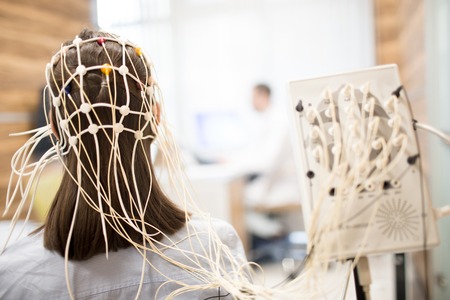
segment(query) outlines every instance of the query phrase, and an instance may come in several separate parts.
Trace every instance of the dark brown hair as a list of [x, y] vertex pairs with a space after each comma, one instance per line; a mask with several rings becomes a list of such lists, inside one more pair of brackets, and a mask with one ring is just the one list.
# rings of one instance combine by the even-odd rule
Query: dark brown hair
[[[105, 251], [105, 243], [103, 235], [100, 214], [89, 205], [88, 200], [98, 203], [98, 190], [95, 178], [97, 158], [94, 136], [88, 133], [78, 137], [87, 151], [81, 150], [78, 156], [71, 150], [64, 158], [66, 167], [61, 184], [51, 206], [44, 227], [44, 245], [47, 249], [55, 251], [64, 256], [66, 244], [70, 242], [68, 257], [74, 260], [83, 260]], [[147, 233], [152, 234], [158, 233], [152, 226], [167, 234], [173, 234], [185, 225], [185, 212], [177, 207], [169, 200], [160, 187], [154, 174], [150, 158], [150, 146], [152, 139], [140, 140], [135, 153], [135, 163], [132, 163], [133, 147], [136, 141], [133, 133], [124, 131], [120, 135], [118, 142], [118, 151], [125, 176], [121, 171], [117, 171], [118, 185], [109, 162], [112, 149], [110, 141], [113, 137], [112, 128], [96, 132], [100, 151], [99, 159], [100, 169], [100, 186], [104, 189], [107, 199], [102, 199], [104, 213], [108, 215], [112, 209], [124, 215], [118, 198], [121, 197], [128, 215], [135, 216], [139, 220], [137, 207], [131, 203], [140, 201], [143, 207], [148, 198], [148, 206], [145, 212], [144, 220], [147, 225], [137, 223], [138, 227], [146, 226]], [[104, 44], [111, 59], [108, 58], [102, 46], [95, 41], [80, 44], [81, 64], [87, 67], [103, 65], [105, 62], [117, 67], [122, 66], [122, 45], [113, 41], [108, 41]], [[84, 76], [83, 90], [91, 103], [110, 103], [109, 89], [102, 86], [103, 75], [100, 70], [90, 70]], [[75, 72], [78, 65], [76, 47], [71, 47], [66, 53], [65, 64], [67, 69], [61, 68], [62, 59], [54, 62], [53, 71], [56, 79], [48, 87], [56, 94], [70, 75]], [[112, 71], [109, 77], [113, 99], [117, 101], [115, 105], [119, 107], [126, 104], [126, 91], [123, 78], [118, 72]], [[125, 48], [130, 58], [126, 60], [127, 68], [145, 84], [146, 70], [142, 61], [130, 45]], [[80, 89], [73, 79], [68, 88], [75, 104], [68, 101], [59, 107], [59, 112], [62, 116], [70, 114], [79, 108], [81, 104]], [[129, 247], [130, 243], [106, 223], [108, 250], [113, 251]], [[96, 107], [91, 109], [98, 117], [93, 121], [104, 125], [113, 124], [114, 114], [117, 121], [121, 116], [119, 112], [106, 107]], [[130, 94], [130, 102], [129, 106], [132, 111], [140, 111], [143, 103], [140, 94], [140, 89], [134, 80], [127, 78]], [[120, 231], [135, 242], [143, 244], [143, 235], [123, 221], [116, 218], [114, 222], [124, 228]], [[145, 122], [143, 117], [130, 113], [123, 120], [124, 127], [136, 130], [140, 129]], [[73, 129], [70, 125], [71, 136], [76, 134], [73, 128], [77, 128], [78, 132], [88, 127], [89, 123], [85, 115], [79, 113], [72, 119]], [[78, 159], [85, 168], [81, 173], [81, 186], [83, 190], [76, 213], [75, 208], [78, 186], [73, 178], [77, 178], [77, 169]], [[84, 29], [78, 36], [83, 40], [102, 36], [112, 37], [108, 34]], [[70, 227], [74, 214], [76, 216], [72, 238], [68, 241]], [[55, 126], [58, 127], [55, 107], [50, 113]], [[132, 171], [134, 169], [138, 189], [134, 188]], [[149, 125], [144, 134], [154, 134]], [[153, 237], [159, 240], [163, 237], [160, 234]], [[113, 222], [111, 217], [106, 216], [107, 221]], [[92, 161], [92, 168], [88, 161]]]
[[261, 83], [259, 84], [258, 84], [254, 86], [254, 90], [256, 90], [256, 91], [265, 93], [268, 97], [269, 96], [271, 95], [271, 91], [270, 87], [267, 84]]

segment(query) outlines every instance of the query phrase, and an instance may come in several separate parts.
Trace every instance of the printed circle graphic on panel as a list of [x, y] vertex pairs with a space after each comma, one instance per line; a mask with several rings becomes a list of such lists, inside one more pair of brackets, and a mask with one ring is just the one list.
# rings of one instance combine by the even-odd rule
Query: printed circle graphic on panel
[[393, 240], [399, 240], [401, 241], [411, 239], [416, 233], [419, 227], [419, 215], [416, 209], [411, 204], [404, 200], [399, 198], [393, 198], [385, 201], [378, 210], [376, 217], [376, 223], [382, 234]]

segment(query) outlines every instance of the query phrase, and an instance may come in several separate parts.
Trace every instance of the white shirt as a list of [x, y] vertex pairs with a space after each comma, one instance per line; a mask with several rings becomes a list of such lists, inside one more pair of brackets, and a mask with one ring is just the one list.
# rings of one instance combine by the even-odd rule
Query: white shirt
[[[0, 299], [68, 299], [69, 295], [66, 286], [64, 259], [58, 254], [43, 248], [43, 233], [31, 236], [27, 236], [9, 245], [0, 257]], [[72, 289], [76, 299], [135, 299], [141, 278], [142, 262], [142, 257], [134, 248], [130, 247], [116, 252], [110, 252], [108, 261], [104, 254], [99, 254], [86, 261], [69, 261], [69, 276]], [[199, 259], [204, 267], [209, 266], [200, 255], [205, 252], [200, 250], [202, 246], [208, 249], [208, 239], [207, 224], [201, 219], [194, 217], [189, 223], [175, 234], [168, 237], [174, 242], [179, 242], [178, 247], [185, 250], [192, 250], [199, 255], [192, 254], [188, 257]], [[181, 287], [178, 283], [171, 282], [166, 284], [167, 279], [147, 264], [145, 273], [144, 282], [139, 299], [164, 299], [173, 291]], [[223, 221], [212, 219], [211, 223], [222, 242], [230, 248], [232, 254], [241, 262], [245, 264], [245, 255], [241, 242], [232, 226]], [[147, 256], [156, 269], [168, 277], [190, 285], [198, 285], [203, 283], [188, 272], [170, 263], [153, 253], [148, 252]], [[205, 299], [209, 297], [218, 296], [218, 288], [208, 290], [198, 290], [180, 295], [174, 299]], [[191, 261], [178, 251], [171, 249], [167, 249], [163, 252], [171, 258], [187, 265], [192, 265]], [[198, 232], [197, 237], [191, 237], [192, 246], [187, 238], [187, 227]], [[233, 299], [229, 294], [222, 288], [220, 291], [221, 299]], [[165, 238], [161, 241], [166, 244], [170, 244], [169, 239]], [[6, 232], [0, 232], [0, 241], [2, 236]], [[158, 295], [154, 293], [160, 288]]]
[[244, 173], [251, 173], [264, 174], [272, 171], [280, 161], [284, 148], [291, 146], [285, 144], [289, 141], [288, 120], [285, 111], [271, 104], [264, 112], [254, 112], [247, 117], [247, 122], [246, 127], [248, 128], [247, 137], [247, 142], [237, 155], [230, 157], [231, 161], [230, 163], [236, 166], [237, 169]]
[[256, 113], [250, 121], [249, 126], [251, 128], [248, 140], [248, 146], [242, 149], [241, 153], [233, 158], [231, 164], [242, 173], [255, 173], [261, 175], [257, 179], [253, 181], [246, 186], [245, 194], [246, 206], [251, 208], [257, 206], [279, 206], [289, 204], [300, 204], [300, 194], [299, 183], [297, 175], [293, 150], [289, 134], [289, 117], [284, 109], [272, 105], [262, 112]]

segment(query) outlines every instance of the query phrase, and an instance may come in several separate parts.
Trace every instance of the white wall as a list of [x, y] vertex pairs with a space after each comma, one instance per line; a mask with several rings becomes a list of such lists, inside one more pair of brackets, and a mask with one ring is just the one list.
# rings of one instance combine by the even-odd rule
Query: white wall
[[284, 105], [287, 101], [286, 84], [288, 80], [340, 71], [373, 65], [375, 60], [374, 49], [373, 6], [372, 0], [177, 0], [127, 1], [129, 12], [122, 17], [120, 8], [115, 10], [112, 1], [98, 0], [98, 8], [100, 25], [123, 34], [144, 46], [155, 63], [172, 122], [175, 126], [175, 132], [185, 146], [192, 147], [195, 140], [195, 129], [193, 116], [200, 111], [243, 111], [249, 108], [249, 98], [252, 85], [260, 81], [268, 82], [273, 87], [275, 100]]
[[[427, 81], [428, 123], [450, 134], [450, 9], [450, 4], [448, 0], [427, 0], [426, 5], [426, 25]], [[433, 205], [439, 207], [450, 204], [450, 193], [448, 188], [450, 180], [450, 148], [437, 138], [430, 136], [428, 146], [431, 160], [430, 185]], [[432, 259], [432, 276], [430, 282], [433, 289], [433, 300], [450, 299], [450, 226], [450, 217], [437, 221], [441, 240], [440, 246], [433, 250]]]

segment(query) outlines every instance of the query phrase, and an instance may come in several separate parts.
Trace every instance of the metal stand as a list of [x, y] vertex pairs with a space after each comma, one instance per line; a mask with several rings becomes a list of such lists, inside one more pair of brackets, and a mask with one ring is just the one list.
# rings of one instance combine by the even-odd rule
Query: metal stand
[[358, 262], [356, 267], [353, 272], [354, 272], [355, 287], [356, 291], [356, 295], [358, 300], [371, 300], [370, 291], [371, 278], [370, 273], [369, 265], [367, 257], [361, 257]]

